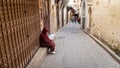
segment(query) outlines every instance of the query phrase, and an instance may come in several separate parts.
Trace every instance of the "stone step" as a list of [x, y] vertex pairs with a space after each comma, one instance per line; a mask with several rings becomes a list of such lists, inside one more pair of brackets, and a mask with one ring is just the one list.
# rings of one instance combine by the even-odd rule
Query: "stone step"
[[44, 60], [47, 54], [47, 48], [39, 48], [38, 52], [37, 52], [30, 62], [27, 66], [26, 68], [39, 68], [41, 64]]

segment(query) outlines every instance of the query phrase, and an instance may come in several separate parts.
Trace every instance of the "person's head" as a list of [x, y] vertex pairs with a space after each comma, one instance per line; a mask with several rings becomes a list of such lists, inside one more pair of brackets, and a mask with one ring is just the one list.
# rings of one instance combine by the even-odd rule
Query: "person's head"
[[42, 32], [43, 34], [47, 34], [48, 31], [47, 27], [44, 27]]

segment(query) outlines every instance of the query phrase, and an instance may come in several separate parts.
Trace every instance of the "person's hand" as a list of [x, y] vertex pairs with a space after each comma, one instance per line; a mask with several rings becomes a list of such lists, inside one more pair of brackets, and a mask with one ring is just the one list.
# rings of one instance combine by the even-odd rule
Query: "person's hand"
[[50, 40], [53, 41], [54, 43], [54, 40]]

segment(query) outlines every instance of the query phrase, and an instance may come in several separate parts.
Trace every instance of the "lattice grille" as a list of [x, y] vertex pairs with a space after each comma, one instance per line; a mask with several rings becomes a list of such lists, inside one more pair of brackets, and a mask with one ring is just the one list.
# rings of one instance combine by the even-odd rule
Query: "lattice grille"
[[29, 61], [38, 49], [39, 47], [39, 41], [40, 25], [40, 20], [39, 11], [38, 0], [0, 0], [0, 68], [24, 68], [25, 66]]

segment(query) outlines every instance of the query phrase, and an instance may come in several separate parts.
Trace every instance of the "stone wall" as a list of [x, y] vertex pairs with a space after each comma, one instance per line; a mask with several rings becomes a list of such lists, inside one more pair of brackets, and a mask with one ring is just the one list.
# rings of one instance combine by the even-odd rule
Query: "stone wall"
[[[92, 3], [92, 10], [91, 14], [92, 12], [91, 21], [91, 27], [90, 25], [91, 29], [91, 33], [96, 36], [100, 39], [102, 39], [109, 44], [112, 49], [116, 50], [120, 50], [120, 0], [94, 0]], [[89, 10], [89, 7], [88, 8]]]

